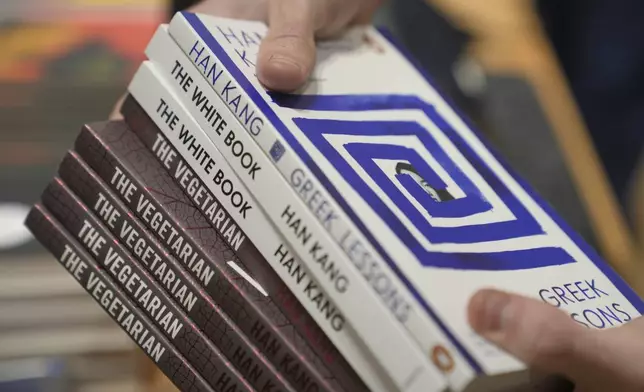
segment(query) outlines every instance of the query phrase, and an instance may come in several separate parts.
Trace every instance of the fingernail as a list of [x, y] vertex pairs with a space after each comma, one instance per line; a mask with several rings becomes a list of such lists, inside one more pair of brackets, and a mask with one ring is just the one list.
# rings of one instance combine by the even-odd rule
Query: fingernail
[[502, 330], [506, 316], [507, 310], [511, 300], [511, 296], [502, 292], [494, 290], [486, 290], [476, 295], [480, 297], [476, 299], [478, 303], [476, 305], [478, 308], [480, 316], [476, 328], [479, 333], [492, 333]]
[[278, 54], [274, 54], [270, 56], [269, 61], [270, 64], [277, 66], [281, 68], [290, 68], [290, 71], [294, 71], [301, 72], [302, 66], [292, 58]]
[[304, 69], [302, 64], [290, 57], [278, 54], [272, 54], [264, 65], [259, 68], [258, 75], [260, 82], [265, 85], [268, 89], [285, 92], [290, 92], [299, 88], [305, 81]]

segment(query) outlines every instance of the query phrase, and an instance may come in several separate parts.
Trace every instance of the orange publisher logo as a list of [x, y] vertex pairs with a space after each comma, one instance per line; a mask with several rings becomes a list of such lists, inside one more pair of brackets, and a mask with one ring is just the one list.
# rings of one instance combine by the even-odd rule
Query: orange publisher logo
[[446, 373], [452, 371], [455, 364], [453, 359], [451, 355], [448, 350], [444, 347], [440, 345], [437, 345], [433, 347], [431, 354], [431, 359], [434, 364], [442, 371]]

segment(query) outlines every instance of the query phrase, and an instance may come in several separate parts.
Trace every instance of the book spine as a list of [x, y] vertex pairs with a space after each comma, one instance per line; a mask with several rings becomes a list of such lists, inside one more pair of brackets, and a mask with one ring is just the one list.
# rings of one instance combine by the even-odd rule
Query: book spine
[[[149, 62], [142, 65], [130, 86], [130, 92], [149, 114], [153, 115], [161, 129], [167, 128], [168, 138], [173, 133], [162, 116], [172, 106], [174, 115], [180, 118], [193, 132], [193, 136], [199, 135], [201, 148], [206, 149], [211, 157], [217, 156], [235, 168], [231, 175], [239, 185], [237, 190], [247, 187], [245, 200], [252, 200], [256, 207], [262, 209], [293, 247], [309, 270], [318, 278], [318, 283], [335, 301], [355, 333], [395, 385], [402, 390], [426, 390], [427, 385], [435, 385], [440, 391], [445, 383], [444, 378], [421, 353], [418, 347], [384, 305], [358, 276], [358, 272], [349, 267], [345, 256], [304, 206], [268, 159], [235, 120], [232, 114], [210, 88], [201, 88], [202, 78], [192, 66], [185, 67], [175, 63], [174, 74], [166, 76]], [[189, 99], [198, 92], [203, 98], [201, 106]], [[378, 328], [373, 328], [373, 321], [378, 319]], [[165, 33], [158, 29], [156, 38]], [[166, 102], [160, 105], [159, 96]], [[235, 172], [242, 177], [241, 181], [235, 176]], [[265, 217], [256, 210], [255, 215]], [[218, 149], [212, 140], [217, 140]], [[176, 85], [176, 93], [171, 92]], [[179, 104], [183, 99], [185, 106]]]
[[[179, 135], [158, 119], [154, 123], [171, 144], [179, 153], [205, 185], [221, 202], [224, 208], [228, 209], [244, 231], [254, 242], [260, 252], [298, 300], [321, 328], [368, 387], [371, 391], [386, 391], [395, 389], [388, 377], [384, 376], [369, 354], [355, 337], [354, 333], [344, 321], [344, 316], [338, 309], [335, 303], [320, 286], [318, 282], [299, 261], [293, 252], [280, 235], [261, 213], [249, 219], [236, 210], [219, 185], [223, 182], [216, 179], [224, 177], [229, 181], [235, 181], [235, 189], [240, 189], [239, 183], [225, 161], [221, 156], [209, 157], [207, 161], [200, 160], [200, 155], [193, 146], [200, 146], [205, 137], [199, 134], [193, 134], [191, 126], [174, 124], [176, 130], [182, 129]], [[165, 103], [172, 97], [161, 95], [157, 97]], [[172, 113], [177, 103], [166, 108], [168, 113]], [[217, 171], [208, 168], [217, 166]], [[149, 83], [157, 83], [152, 78]], [[156, 112], [150, 116], [159, 116]], [[185, 143], [179, 141], [185, 137]]]
[[[318, 178], [291, 148], [286, 140], [240, 86], [212, 49], [195, 30], [186, 17], [198, 18], [189, 14], [176, 14], [169, 26], [169, 32], [189, 62], [201, 75], [201, 83], [217, 93], [234, 113], [240, 112], [239, 107], [246, 107], [245, 113], [252, 113], [258, 120], [253, 122], [243, 121], [237, 116], [235, 120], [257, 144], [265, 156], [276, 166], [286, 182], [307, 206], [309, 211], [325, 228], [358, 272], [360, 276], [410, 334], [435, 366], [447, 377], [452, 387], [459, 390], [465, 387], [474, 376], [474, 371], [461, 352], [425, 310], [380, 254], [339, 205]], [[160, 64], [166, 74], [174, 70], [176, 57], [169, 52], [164, 54], [158, 51], [158, 46], [146, 53], [149, 59]], [[232, 90], [236, 99], [225, 99], [225, 95]], [[154, 40], [147, 48], [153, 48]], [[325, 207], [321, 214], [319, 206]], [[327, 218], [333, 216], [332, 224]], [[261, 129], [256, 125], [252, 123], [261, 124]]]
[[[326, 311], [326, 317], [330, 323], [339, 326], [344, 317], [338, 312], [332, 312], [334, 305], [313, 295], [304, 298], [313, 286], [295, 258], [285, 259], [274, 254], [270, 255], [274, 260], [271, 264], [259, 253], [259, 257], [248, 258], [243, 261], [251, 271], [264, 271], [259, 275], [275, 274], [274, 266], [280, 273], [278, 278], [266, 282], [265, 288], [278, 303], [287, 317], [301, 334], [306, 337], [313, 350], [324, 362], [333, 375], [346, 390], [356, 391], [366, 388], [351, 367], [315, 321], [304, 308], [300, 300], [305, 300], [310, 304], [315, 305], [315, 301], [319, 301], [319, 308]], [[218, 199], [210, 190], [159, 129], [154, 122], [132, 96], [128, 95], [122, 104], [121, 111], [125, 121], [142, 142], [151, 152], [198, 209], [209, 219], [211, 226], [217, 227], [222, 220], [233, 219], [224, 209]], [[253, 248], [253, 253], [260, 252], [251, 241], [246, 241], [242, 246]], [[297, 291], [301, 294], [299, 299], [295, 297], [292, 291]], [[212, 209], [212, 205], [219, 206], [215, 213]], [[281, 243], [276, 248], [287, 246]]]
[[[323, 390], [342, 391], [332, 375], [325, 377], [328, 372], [320, 361], [313, 363], [308, 360], [315, 356], [304, 356], [310, 348], [266, 292], [260, 283], [270, 277], [260, 277], [244, 269], [244, 264], [208, 224], [207, 220], [191, 203], [136, 136], [122, 123], [111, 123], [111, 130], [105, 130], [99, 134], [86, 127], [76, 140], [76, 149], [81, 158], [73, 159], [73, 153], [67, 161], [78, 168], [83, 159], [126, 205], [173, 254], [246, 335], [252, 342], [263, 350], [273, 363], [278, 363], [278, 371], [286, 376], [295, 389], [304, 391]], [[69, 184], [60, 168], [61, 177]], [[68, 169], [66, 176], [74, 176]], [[321, 375], [320, 371], [326, 371], [325, 376]]]
[[103, 309], [128, 335], [155, 364], [173, 383], [181, 392], [212, 392], [214, 391], [192, 366], [186, 361], [172, 344], [153, 325], [114, 283], [87, 253], [41, 204], [35, 204], [24, 222], [36, 239], [45, 247]]
[[[207, 350], [219, 350], [254, 388], [258, 390], [292, 391], [292, 389], [262, 355], [214, 302], [211, 298], [202, 292], [194, 281], [165, 250], [152, 240], [149, 233], [114, 197], [103, 183], [102, 188], [94, 198], [98, 201], [92, 205], [83, 203], [60, 178], [55, 178], [46, 189], [41, 198], [43, 204], [72, 234], [86, 232], [85, 226], [94, 228], [108, 243], [117, 242], [127, 248], [130, 254], [136, 257], [135, 266], [123, 267], [133, 269], [133, 276], [148, 275], [154, 279], [151, 283], [163, 288], [168, 295], [173, 298], [173, 302], [181, 307], [191, 321], [209, 338], [199, 346]], [[195, 332], [193, 338], [200, 338], [201, 333]], [[145, 267], [147, 272], [137, 265]], [[199, 345], [190, 345], [193, 349]]]
[[42, 195], [42, 201], [47, 209], [67, 231], [94, 259], [97, 263], [115, 282], [143, 312], [214, 389], [221, 390], [231, 389], [239, 391], [249, 391], [253, 390], [219, 351], [165, 293], [151, 277], [105, 227], [91, 213], [87, 213], [86, 207], [63, 197], [55, 198], [64, 195], [48, 193], [48, 187]]

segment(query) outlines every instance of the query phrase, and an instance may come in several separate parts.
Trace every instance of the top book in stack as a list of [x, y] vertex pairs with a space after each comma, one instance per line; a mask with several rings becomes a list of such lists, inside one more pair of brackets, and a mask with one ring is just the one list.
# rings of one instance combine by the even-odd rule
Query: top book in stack
[[[485, 385], [507, 386], [519, 380], [511, 376], [524, 374], [525, 366], [511, 356], [492, 347], [471, 330], [466, 319], [467, 300], [479, 289], [492, 286], [537, 298], [567, 311], [575, 321], [590, 328], [606, 328], [627, 322], [640, 315], [644, 303], [491, 149], [435, 88], [428, 77], [386, 32], [370, 27], [355, 28], [338, 40], [317, 43], [317, 64], [307, 85], [295, 94], [268, 93], [254, 74], [259, 45], [268, 30], [264, 23], [234, 20], [181, 12], [157, 32], [146, 52], [151, 63], [188, 115], [183, 117], [210, 138], [244, 185], [237, 190], [258, 206], [253, 213], [276, 228], [344, 316], [351, 331], [401, 391], [423, 390], [422, 384], [433, 377], [428, 364], [439, 370], [453, 390], [480, 389]], [[212, 116], [201, 113], [190, 88], [197, 86], [221, 100], [228, 109], [228, 125], [245, 131], [218, 135], [211, 124]], [[154, 49], [155, 42], [170, 37], [185, 57], [172, 60], [172, 48]], [[177, 68], [189, 74], [193, 85], [175, 83]], [[360, 369], [343, 349], [349, 361], [369, 386], [368, 374]], [[137, 78], [129, 89], [137, 100]], [[259, 241], [259, 234], [248, 233], [250, 240]]]

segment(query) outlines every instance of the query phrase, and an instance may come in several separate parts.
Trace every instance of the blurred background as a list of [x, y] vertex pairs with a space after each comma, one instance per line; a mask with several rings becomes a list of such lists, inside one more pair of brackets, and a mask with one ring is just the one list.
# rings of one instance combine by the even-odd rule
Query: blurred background
[[[489, 0], [484, 2], [461, 0], [389, 0], [378, 13], [375, 23], [388, 27], [430, 73], [437, 84], [509, 162], [640, 294], [644, 294], [642, 267], [644, 260], [644, 35], [644, 5], [641, 1], [579, 0]], [[54, 174], [60, 160], [84, 123], [105, 119], [143, 57], [143, 50], [157, 25], [196, 1], [146, 0], [0, 0], [0, 391], [136, 391], [172, 389], [124, 334], [37, 243], [21, 225], [25, 215]]]

